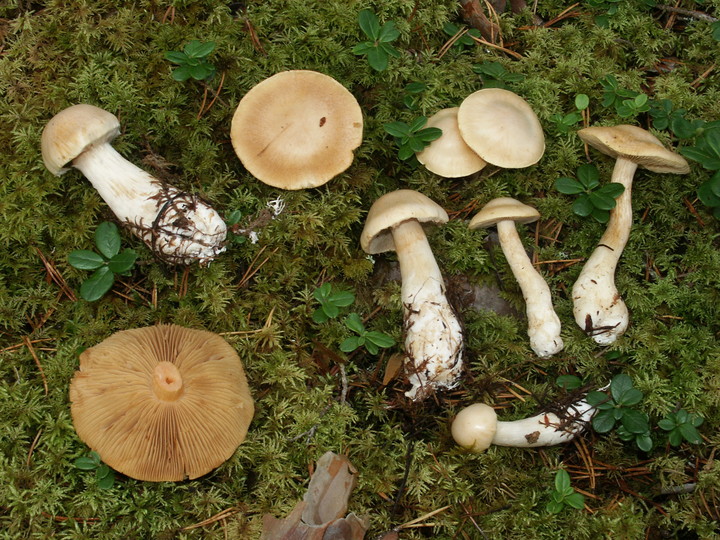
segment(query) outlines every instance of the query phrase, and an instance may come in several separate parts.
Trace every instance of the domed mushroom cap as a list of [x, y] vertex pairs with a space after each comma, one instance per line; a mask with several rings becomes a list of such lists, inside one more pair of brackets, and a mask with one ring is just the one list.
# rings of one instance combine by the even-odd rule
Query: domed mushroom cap
[[475, 403], [463, 409], [456, 416], [451, 425], [451, 434], [458, 445], [474, 452], [481, 452], [487, 449], [491, 445], [497, 430], [497, 415], [493, 408], [488, 405], [481, 403]]
[[392, 229], [403, 222], [413, 219], [421, 223], [446, 223], [449, 217], [443, 208], [422, 193], [407, 189], [400, 189], [383, 195], [375, 201], [368, 212], [360, 240], [362, 249], [369, 254], [376, 254], [396, 250], [392, 235]]
[[120, 124], [116, 116], [109, 112], [89, 104], [79, 104], [67, 108], [56, 115], [48, 122], [43, 130], [41, 138], [41, 149], [45, 167], [57, 177], [70, 170], [63, 167], [81, 154], [88, 146], [108, 142], [114, 139], [120, 132]]
[[505, 197], [490, 200], [473, 218], [468, 225], [470, 229], [476, 229], [490, 227], [504, 220], [511, 220], [520, 223], [529, 223], [537, 220], [540, 216], [539, 212], [534, 208], [519, 201], [513, 198]]
[[690, 171], [689, 165], [683, 157], [676, 153], [666, 149], [656, 137], [646, 130], [636, 126], [628, 125], [619, 125], [610, 127], [594, 126], [579, 130], [578, 134], [583, 141], [603, 153], [614, 158], [625, 158], [651, 171], [659, 173], [686, 174]]
[[190, 329], [174, 325], [160, 325], [118, 332], [80, 355], [80, 367], [70, 385], [71, 412], [75, 428], [80, 438], [101, 456], [107, 465], [132, 478], [149, 481], [177, 481], [204, 475], [228, 459], [244, 439], [254, 413], [254, 406], [240, 359], [234, 350], [222, 337], [207, 331]]
[[433, 141], [423, 150], [416, 154], [417, 160], [432, 172], [446, 178], [453, 178], [465, 176], [475, 173], [483, 169], [488, 164], [470, 148], [461, 136], [458, 125], [457, 116], [459, 107], [442, 109], [429, 118], [425, 127], [436, 127], [442, 130], [442, 136]]
[[231, 127], [231, 140], [236, 153], [247, 170], [259, 180], [274, 187], [292, 190], [316, 187], [324, 184], [350, 166], [354, 157], [353, 151], [362, 143], [363, 123], [362, 111], [354, 96], [343, 86], [331, 77], [314, 71], [304, 70], [292, 70], [278, 73], [257, 84], [241, 99], [233, 117]]
[[458, 113], [458, 124], [461, 135], [469, 147], [488, 163], [505, 168], [523, 168], [537, 163], [544, 154], [545, 146], [544, 134], [538, 118], [528, 103], [518, 95], [505, 89], [489, 88], [474, 92], [461, 103]]

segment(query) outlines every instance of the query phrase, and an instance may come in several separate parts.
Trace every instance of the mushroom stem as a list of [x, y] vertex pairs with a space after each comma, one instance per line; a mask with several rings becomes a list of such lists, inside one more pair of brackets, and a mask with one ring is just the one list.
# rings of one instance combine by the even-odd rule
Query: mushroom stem
[[629, 237], [632, 224], [632, 214], [631, 193], [633, 177], [638, 165], [629, 159], [618, 157], [613, 172], [611, 181], [622, 184], [626, 190], [617, 198], [615, 208], [611, 210], [607, 228], [595, 250], [584, 266], [572, 290], [574, 316], [577, 324], [587, 332], [598, 344], [609, 345], [625, 332], [629, 322], [628, 309], [620, 296], [615, 284], [615, 272], [620, 257]]
[[548, 357], [562, 350], [564, 345], [560, 335], [561, 323], [553, 307], [550, 289], [545, 280], [534, 267], [523, 246], [513, 220], [502, 220], [496, 224], [501, 248], [520, 287], [526, 304], [526, 312], [528, 320], [528, 334], [532, 350], [540, 357]]
[[181, 375], [177, 367], [172, 363], [168, 361], [163, 361], [158, 364], [153, 371], [152, 380], [153, 390], [158, 399], [165, 401], [175, 401], [181, 397], [183, 393], [183, 383]]
[[555, 413], [549, 412], [539, 414], [529, 418], [512, 421], [498, 421], [497, 430], [491, 443], [500, 446], [525, 447], [532, 447], [551, 446], [563, 443], [572, 439], [583, 430], [594, 414], [595, 409], [583, 400], [569, 407], [570, 418], [565, 420], [560, 419]]
[[215, 210], [195, 196], [180, 191], [163, 183], [124, 158], [107, 142], [91, 146], [73, 160], [73, 165], [83, 173], [120, 220], [126, 225], [152, 249], [168, 261], [187, 264], [195, 260], [206, 262], [225, 250], [226, 225]]
[[416, 400], [421, 399], [437, 387], [451, 388], [457, 384], [462, 367], [463, 335], [461, 324], [446, 298], [444, 281], [422, 227], [415, 219], [402, 222], [393, 229], [392, 234], [399, 263], [402, 280], [401, 293], [404, 311], [405, 351], [405, 365], [412, 388], [404, 395]]

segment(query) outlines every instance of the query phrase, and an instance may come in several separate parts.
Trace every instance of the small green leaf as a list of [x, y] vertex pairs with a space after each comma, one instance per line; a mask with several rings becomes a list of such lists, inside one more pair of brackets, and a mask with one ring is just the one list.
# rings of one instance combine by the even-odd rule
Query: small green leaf
[[601, 191], [596, 191], [588, 194], [588, 198], [590, 202], [596, 209], [605, 210], [609, 210], [615, 207], [616, 203], [614, 198], [604, 195]]
[[315, 323], [320, 324], [321, 324], [325, 322], [330, 319], [322, 308], [317, 308], [312, 314], [312, 319]]
[[102, 255], [109, 259], [118, 253], [120, 249], [121, 241], [119, 230], [115, 224], [110, 222], [102, 222], [97, 228], [95, 234], [95, 242], [98, 249]]
[[346, 326], [351, 330], [359, 334], [364, 334], [366, 330], [362, 321], [362, 320], [358, 314], [353, 312], [348, 315], [345, 320]]
[[582, 386], [582, 382], [580, 378], [574, 375], [561, 375], [556, 378], [556, 384], [567, 391], [575, 390]]
[[561, 512], [564, 508], [564, 504], [560, 502], [555, 501], [551, 501], [547, 503], [546, 508], [549, 513], [551, 513], [556, 514]]
[[353, 47], [351, 50], [355, 55], [363, 55], [368, 54], [371, 50], [376, 48], [372, 42], [361, 42]]
[[391, 347], [395, 345], [395, 340], [389, 336], [381, 332], [375, 331], [369, 331], [365, 336], [367, 341], [372, 343], [377, 346], [381, 348], [387, 348]]
[[373, 40], [377, 40], [380, 33], [380, 24], [376, 15], [370, 9], [364, 9], [359, 12], [358, 18], [359, 26], [365, 35]]
[[559, 177], [555, 182], [555, 188], [560, 192], [564, 194], [574, 195], [575, 194], [583, 193], [585, 190], [582, 184], [576, 180], [572, 178], [566, 177]]
[[594, 208], [592, 203], [586, 194], [581, 194], [572, 205], [572, 209], [575, 214], [585, 217], [591, 214]]
[[87, 250], [77, 250], [68, 254], [68, 261], [70, 265], [76, 268], [84, 270], [94, 270], [102, 266], [106, 263], [105, 259], [100, 255], [94, 252]]
[[616, 421], [613, 415], [613, 410], [600, 410], [593, 418], [592, 423], [594, 430], [600, 433], [606, 433], [612, 430], [615, 425]]
[[407, 160], [411, 158], [415, 155], [415, 152], [411, 146], [407, 145], [404, 145], [399, 148], [398, 156], [400, 160]]
[[568, 488], [570, 488], [571, 480], [569, 474], [563, 469], [559, 469], [556, 473], [554, 481], [555, 489], [558, 492], [562, 493]]
[[90, 457], [83, 456], [78, 458], [74, 461], [74, 466], [81, 470], [94, 470], [98, 467], [98, 463]]
[[565, 498], [565, 503], [570, 506], [576, 509], [584, 509], [585, 503], [584, 496], [579, 493], [575, 492]]
[[108, 264], [109, 269], [116, 274], [122, 274], [129, 271], [134, 265], [138, 254], [133, 249], [124, 249], [124, 250], [111, 258]]
[[96, 470], [96, 476], [99, 480], [100, 479], [104, 478], [111, 474], [112, 471], [109, 466], [105, 464], [101, 464]]
[[673, 430], [676, 426], [676, 424], [672, 419], [668, 418], [664, 418], [658, 421], [658, 427], [659, 427], [664, 430], [669, 431]]
[[639, 449], [645, 452], [649, 452], [653, 447], [653, 443], [652, 439], [649, 434], [641, 434], [636, 436], [635, 441]]
[[599, 172], [595, 165], [589, 164], [584, 164], [579, 166], [577, 170], [577, 176], [579, 181], [583, 185], [588, 189], [592, 189], [596, 188], [599, 184]]
[[406, 85], [404, 89], [406, 93], [411, 94], [419, 94], [427, 90], [427, 86], [423, 83], [419, 82], [411, 82]]
[[314, 290], [313, 295], [318, 302], [323, 303], [327, 301], [331, 294], [332, 286], [330, 283], [325, 283]]
[[621, 422], [623, 426], [628, 432], [636, 434], [643, 434], [649, 431], [649, 423], [647, 415], [643, 412], [632, 409], [624, 409], [624, 413], [621, 419]]
[[426, 125], [428, 119], [424, 116], [418, 117], [409, 124], [409, 130], [411, 134], [416, 132], [422, 128]]
[[186, 65], [183, 65], [172, 71], [172, 78], [177, 81], [182, 82], [188, 80], [191, 76], [190, 67]]
[[625, 406], [631, 406], [636, 404], [640, 402], [643, 397], [643, 393], [637, 389], [631, 388], [625, 391], [620, 397], [620, 398], [616, 400], [618, 404]]
[[90, 278], [83, 282], [80, 288], [80, 294], [82, 298], [88, 301], [95, 301], [99, 299], [110, 290], [115, 280], [115, 276], [106, 265], [94, 272]]
[[616, 182], [612, 182], [602, 187], [599, 191], [608, 196], [615, 199], [623, 193], [625, 189], [623, 185]]
[[367, 338], [364, 340], [364, 344], [366, 349], [370, 354], [375, 355], [379, 352], [379, 350], [378, 346], [369, 340]]
[[406, 123], [398, 121], [387, 123], [383, 126], [386, 132], [395, 137], [402, 137], [410, 135], [410, 128]]
[[678, 446], [683, 443], [682, 442], [683, 438], [681, 432], [677, 429], [672, 431], [668, 434], [668, 440], [672, 446]]
[[243, 215], [242, 211], [236, 209], [231, 212], [230, 213], [226, 219], [226, 224], [231, 226], [233, 225], [237, 225], [240, 221]]
[[215, 48], [216, 44], [212, 41], [203, 43], [203, 42], [196, 40], [192, 40], [184, 47], [184, 51], [188, 56], [192, 58], [201, 58], [205, 57], [211, 53]]
[[355, 302], [355, 297], [353, 293], [349, 291], [338, 291], [332, 295], [331, 300], [334, 305], [341, 307], [345, 307], [350, 305]]
[[377, 39], [379, 42], [389, 43], [395, 40], [400, 36], [400, 32], [396, 27], [394, 21], [387, 21], [380, 29]]
[[182, 65], [186, 63], [190, 58], [183, 52], [169, 51], [164, 54], [165, 59], [173, 63]]
[[702, 438], [697, 430], [692, 424], [688, 423], [684, 423], [679, 425], [678, 429], [684, 439], [690, 443], [695, 444], [702, 442]]
[[115, 476], [114, 471], [110, 470], [109, 474], [99, 479], [97, 483], [98, 488], [105, 490], [113, 487], [115, 480]]
[[632, 380], [628, 375], [624, 374], [619, 374], [614, 376], [611, 382], [610, 388], [612, 397], [616, 403], [620, 403], [621, 398], [629, 389], [633, 388]]
[[329, 318], [335, 318], [339, 315], [340, 311], [338, 307], [329, 302], [322, 304], [321, 309], [325, 314]]
[[603, 392], [597, 391], [590, 391], [586, 397], [586, 401], [592, 406], [596, 407], [609, 401], [609, 396]]
[[590, 99], [589, 101], [589, 97], [585, 94], [577, 94], [575, 98], [575, 105], [578, 110], [582, 110], [586, 109], [589, 105]]
[[355, 336], [351, 336], [343, 341], [340, 345], [340, 350], [347, 353], [356, 350], [360, 345], [360, 341], [359, 337]]

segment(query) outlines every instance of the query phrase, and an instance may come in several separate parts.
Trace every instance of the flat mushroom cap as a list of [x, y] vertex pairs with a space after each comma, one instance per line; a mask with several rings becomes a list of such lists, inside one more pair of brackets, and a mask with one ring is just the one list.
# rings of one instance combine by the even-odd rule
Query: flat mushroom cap
[[416, 154], [417, 160], [432, 172], [446, 178], [454, 178], [466, 176], [473, 174], [483, 169], [488, 164], [466, 144], [461, 135], [458, 126], [457, 115], [459, 107], [442, 109], [429, 118], [425, 127], [436, 127], [442, 130], [442, 135], [437, 139], [433, 141], [424, 149]]
[[356, 99], [346, 88], [330, 76], [310, 70], [291, 70], [278, 73], [257, 84], [241, 99], [233, 117], [231, 127], [231, 140], [236, 153], [247, 170], [260, 181], [277, 188], [292, 190], [317, 187], [324, 184], [350, 166], [354, 157], [353, 151], [362, 143], [363, 125], [362, 111]]
[[656, 137], [646, 130], [636, 126], [624, 124], [610, 127], [596, 126], [590, 127], [579, 130], [578, 134], [583, 141], [603, 153], [614, 158], [625, 158], [651, 171], [659, 173], [688, 174], [690, 170], [688, 163], [682, 156], [666, 149]]
[[422, 193], [407, 189], [400, 189], [383, 195], [375, 201], [368, 212], [360, 240], [362, 249], [369, 254], [376, 254], [395, 250], [395, 246], [392, 236], [392, 229], [403, 222], [414, 219], [421, 223], [445, 223], [450, 219], [443, 208]]
[[461, 135], [470, 148], [474, 150], [482, 159], [491, 164], [505, 168], [521, 168], [530, 166], [538, 162], [544, 154], [545, 148], [544, 134], [539, 119], [528, 103], [520, 96], [508, 90], [495, 88], [478, 90], [464, 99], [459, 108], [458, 115], [458, 124]]
[[513, 198], [505, 197], [501, 197], [489, 201], [473, 218], [468, 225], [470, 229], [486, 228], [496, 225], [499, 221], [510, 220], [520, 223], [529, 223], [537, 220], [540, 216], [539, 212], [534, 208], [525, 204]]
[[491, 445], [497, 429], [497, 415], [493, 408], [488, 405], [481, 403], [475, 403], [463, 409], [458, 413], [452, 422], [451, 427], [451, 433], [456, 443], [462, 447], [475, 452], [480, 452], [485, 450]]
[[177, 481], [204, 475], [228, 459], [244, 439], [254, 413], [254, 405], [240, 359], [234, 349], [221, 337], [210, 332], [173, 325], [160, 325], [118, 332], [80, 354], [80, 366], [70, 385], [71, 412], [75, 428], [80, 438], [101, 456], [107, 465], [132, 478], [149, 481]]
[[116, 116], [109, 112], [89, 104], [78, 104], [65, 109], [56, 115], [48, 122], [43, 130], [41, 138], [41, 148], [43, 160], [47, 169], [55, 175], [59, 176], [68, 171], [64, 166], [81, 154], [90, 145], [106, 143], [114, 139], [120, 133], [120, 124]]

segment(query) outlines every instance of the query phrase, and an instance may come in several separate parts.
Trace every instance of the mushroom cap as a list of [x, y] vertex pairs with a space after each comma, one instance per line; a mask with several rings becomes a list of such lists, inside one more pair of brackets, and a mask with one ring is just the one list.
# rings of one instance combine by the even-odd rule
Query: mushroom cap
[[505, 197], [501, 197], [489, 201], [472, 219], [469, 224], [470, 229], [486, 228], [496, 225], [499, 221], [510, 220], [520, 223], [529, 223], [537, 220], [540, 216], [539, 212], [534, 208], [519, 201], [513, 198]]
[[350, 166], [354, 157], [353, 151], [362, 143], [363, 125], [362, 111], [356, 99], [346, 88], [330, 76], [310, 70], [291, 70], [278, 73], [257, 84], [239, 102], [231, 123], [231, 140], [236, 153], [247, 170], [259, 180], [274, 187], [291, 190], [316, 187], [324, 184]]
[[522, 97], [508, 90], [495, 88], [487, 88], [475, 92], [463, 100], [458, 110], [458, 124], [461, 135], [469, 147], [488, 163], [505, 168], [523, 168], [537, 163], [544, 154], [545, 146], [544, 134], [538, 118], [530, 106]]
[[71, 412], [75, 428], [80, 438], [101, 456], [107, 465], [132, 478], [149, 481], [177, 481], [204, 475], [228, 459], [244, 439], [254, 413], [254, 405], [240, 359], [234, 349], [221, 337], [211, 332], [172, 325], [159, 325], [118, 332], [80, 354], [80, 366], [70, 385]]
[[583, 141], [603, 153], [614, 158], [625, 158], [651, 171], [659, 173], [688, 174], [690, 170], [688, 163], [681, 155], [666, 149], [656, 137], [646, 130], [636, 126], [623, 124], [609, 127], [597, 126], [590, 127], [579, 130], [578, 134]]
[[475, 403], [463, 409], [458, 413], [452, 422], [451, 427], [451, 433], [456, 443], [462, 447], [475, 452], [481, 452], [487, 449], [491, 445], [497, 429], [497, 415], [493, 408], [488, 405], [481, 403]]
[[424, 149], [416, 154], [417, 160], [432, 172], [446, 178], [453, 178], [466, 176], [478, 172], [488, 164], [470, 148], [461, 136], [458, 125], [457, 116], [459, 107], [442, 109], [429, 118], [425, 127], [436, 127], [442, 130], [442, 136], [433, 141]]
[[375, 201], [368, 212], [360, 240], [362, 249], [369, 254], [376, 254], [395, 250], [395, 245], [392, 235], [392, 229], [399, 224], [408, 220], [414, 219], [421, 223], [446, 223], [449, 218], [446, 212], [442, 207], [420, 192], [407, 189], [400, 189], [383, 195]]
[[57, 177], [70, 170], [64, 166], [83, 152], [89, 146], [108, 142], [114, 139], [120, 132], [120, 126], [118, 118], [111, 113], [95, 106], [87, 104], [77, 104], [61, 111], [48, 122], [43, 130], [41, 137], [41, 148], [43, 160], [46, 168]]

